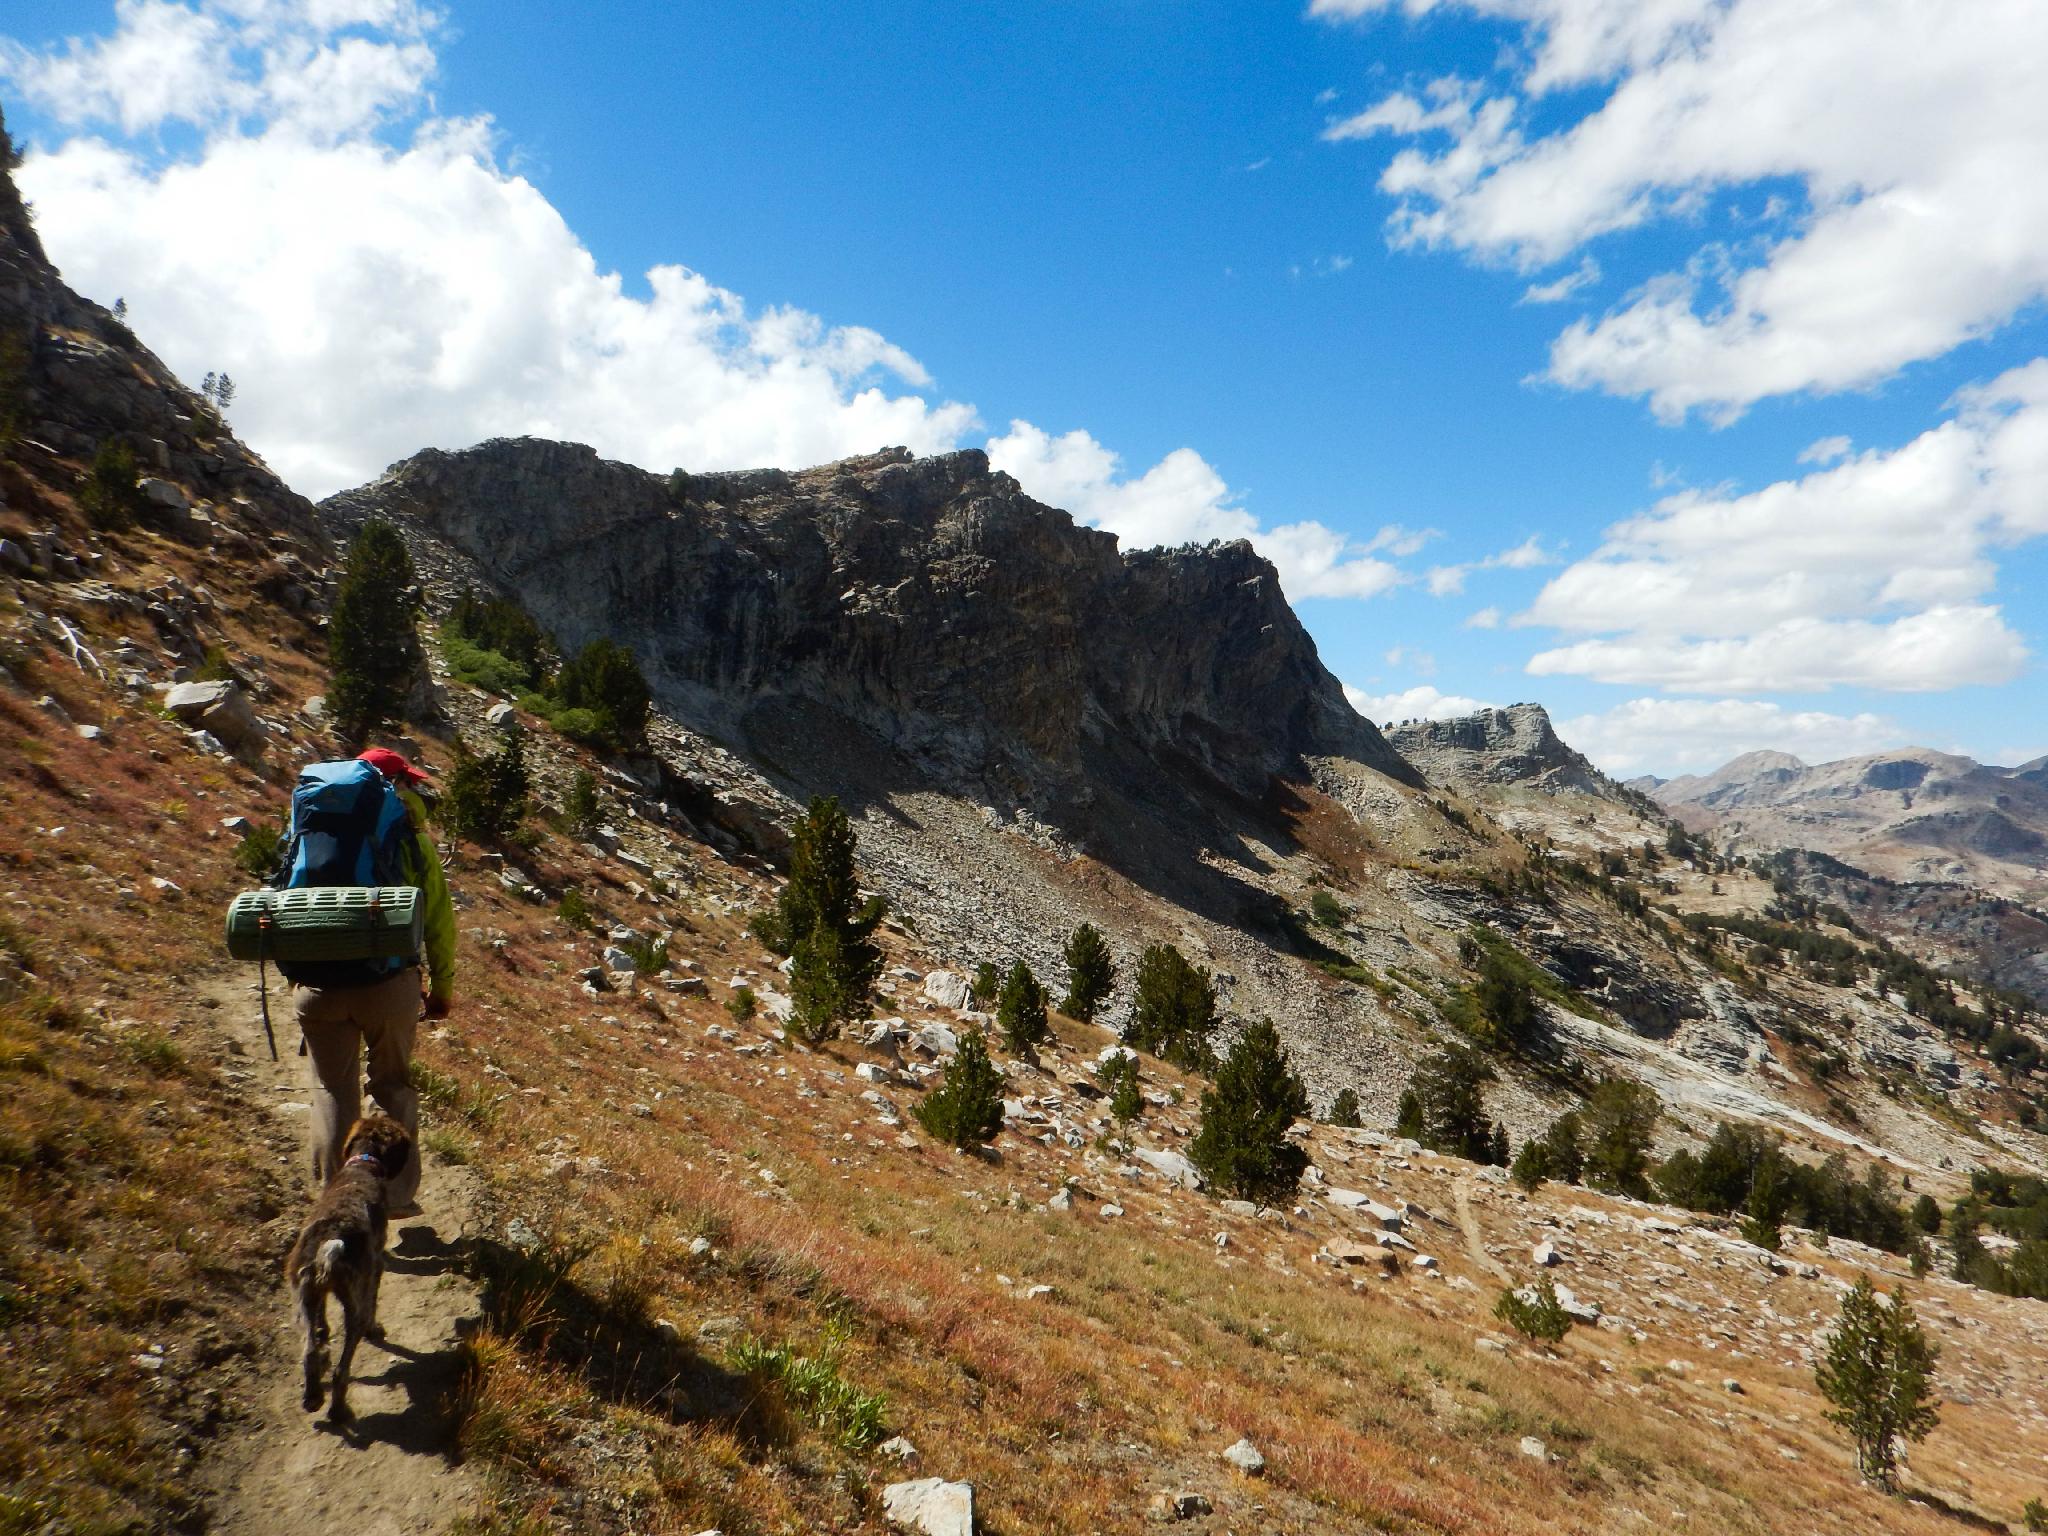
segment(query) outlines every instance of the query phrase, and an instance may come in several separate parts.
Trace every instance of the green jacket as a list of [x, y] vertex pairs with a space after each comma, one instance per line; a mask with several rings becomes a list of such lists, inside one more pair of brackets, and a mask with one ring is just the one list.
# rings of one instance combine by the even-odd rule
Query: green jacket
[[409, 814], [415, 835], [402, 858], [405, 881], [420, 889], [425, 905], [425, 941], [423, 958], [430, 977], [431, 996], [452, 1002], [456, 967], [456, 930], [453, 906], [445, 875], [429, 829], [426, 808], [416, 792], [402, 787], [397, 791]]

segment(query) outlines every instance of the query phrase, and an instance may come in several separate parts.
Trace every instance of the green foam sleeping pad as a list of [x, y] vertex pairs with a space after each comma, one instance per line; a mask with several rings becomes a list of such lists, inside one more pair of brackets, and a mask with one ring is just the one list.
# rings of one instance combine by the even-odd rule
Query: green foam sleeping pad
[[[418, 887], [317, 887], [283, 890], [255, 890], [242, 893], [233, 900], [226, 917], [227, 948], [234, 959], [294, 962], [345, 961], [416, 957], [424, 942], [425, 903]], [[266, 915], [270, 922], [266, 933], [261, 924]]]

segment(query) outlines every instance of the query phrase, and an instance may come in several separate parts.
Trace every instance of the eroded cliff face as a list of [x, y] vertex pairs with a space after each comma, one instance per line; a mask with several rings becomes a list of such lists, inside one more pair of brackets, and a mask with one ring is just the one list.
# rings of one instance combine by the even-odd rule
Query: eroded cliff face
[[573, 647], [603, 634], [634, 646], [673, 711], [730, 739], [775, 700], [827, 706], [932, 766], [1016, 784], [1079, 778], [1094, 751], [1175, 753], [1242, 794], [1257, 795], [1310, 757], [1348, 757], [1408, 784], [1416, 775], [1350, 707], [1283, 597], [1274, 569], [1245, 544], [1120, 553], [1116, 539], [1033, 500], [975, 450], [917, 460], [901, 448], [800, 472], [764, 471], [658, 477], [569, 444], [521, 439], [414, 456], [369, 485], [328, 500], [322, 512], [344, 527], [380, 514], [448, 545]]

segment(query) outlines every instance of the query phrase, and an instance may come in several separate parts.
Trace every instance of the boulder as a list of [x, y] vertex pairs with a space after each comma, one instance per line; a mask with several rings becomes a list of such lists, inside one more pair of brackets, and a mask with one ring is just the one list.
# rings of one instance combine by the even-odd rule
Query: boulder
[[1401, 1211], [1376, 1201], [1359, 1191], [1332, 1186], [1324, 1193], [1329, 1203], [1341, 1208], [1357, 1210], [1385, 1231], [1399, 1231], [1405, 1223], [1405, 1217]]
[[152, 507], [175, 516], [184, 514], [191, 507], [191, 499], [184, 489], [172, 482], [157, 477], [145, 477], [138, 482], [137, 490]]
[[1547, 1239], [1535, 1245], [1531, 1253], [1531, 1261], [1540, 1267], [1553, 1267], [1563, 1263], [1562, 1256], [1552, 1243]]
[[1191, 1190], [1201, 1189], [1203, 1181], [1200, 1173], [1188, 1158], [1174, 1151], [1138, 1148], [1131, 1151], [1131, 1156], [1171, 1182]]
[[971, 1000], [971, 992], [968, 981], [957, 973], [945, 970], [935, 970], [924, 976], [922, 989], [925, 997], [940, 1007], [958, 1010], [967, 1008]]
[[1266, 1467], [1266, 1459], [1249, 1439], [1242, 1438], [1222, 1452], [1222, 1457], [1225, 1461], [1248, 1477], [1260, 1476]]
[[486, 711], [485, 720], [491, 727], [503, 729], [516, 725], [516, 709], [509, 703], [501, 701], [490, 706]]
[[173, 685], [165, 695], [164, 708], [186, 725], [207, 732], [231, 750], [251, 749], [260, 746], [266, 735], [245, 692], [231, 680], [204, 682], [186, 682]]
[[959, 1043], [956, 1033], [944, 1025], [932, 1021], [920, 1027], [912, 1037], [912, 1042], [916, 1049], [930, 1056], [949, 1056], [958, 1051]]
[[890, 1523], [902, 1529], [923, 1533], [927, 1536], [974, 1536], [973, 1485], [932, 1477], [891, 1484], [883, 1489], [883, 1512]]

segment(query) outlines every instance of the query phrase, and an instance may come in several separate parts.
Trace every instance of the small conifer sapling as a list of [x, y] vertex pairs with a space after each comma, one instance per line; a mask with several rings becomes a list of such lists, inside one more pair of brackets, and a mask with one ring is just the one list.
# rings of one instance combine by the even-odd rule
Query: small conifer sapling
[[1190, 1159], [1213, 1187], [1266, 1205], [1292, 1197], [1309, 1159], [1306, 1149], [1287, 1135], [1292, 1124], [1308, 1114], [1308, 1097], [1271, 1022], [1259, 1020], [1248, 1027], [1217, 1070], [1214, 1085], [1202, 1094], [1200, 1127], [1188, 1150]]
[[1003, 1124], [1002, 1077], [991, 1060], [981, 1031], [966, 1032], [945, 1068], [940, 1081], [912, 1111], [928, 1133], [941, 1142], [963, 1149], [986, 1143], [999, 1133]]

